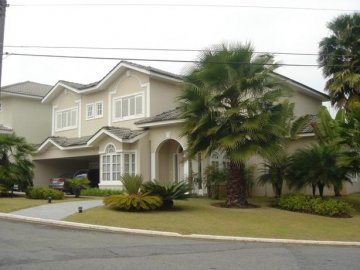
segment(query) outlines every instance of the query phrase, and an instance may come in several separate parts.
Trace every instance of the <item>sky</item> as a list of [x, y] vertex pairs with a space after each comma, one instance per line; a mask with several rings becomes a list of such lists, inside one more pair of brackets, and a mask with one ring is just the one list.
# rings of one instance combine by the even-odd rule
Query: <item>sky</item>
[[[42, 1], [8, 0], [9, 6], [6, 11], [4, 46], [4, 53], [48, 54], [101, 57], [185, 60], [196, 60], [199, 52], [123, 50], [57, 49], [8, 47], [12, 46], [45, 46], [170, 49], [189, 49], [194, 50], [205, 49], [220, 43], [251, 42], [257, 52], [284, 52], [317, 54], [320, 40], [331, 33], [325, 26], [338, 15], [360, 10], [360, 0], [304, 0], [300, 1], [290, 0], [254, 0], [248, 1], [218, 0], [208, 1], [192, 0], [171, 1], [159, 0], [125, 1], [75, 0], [52, 0]], [[2, 86], [28, 80], [53, 85], [59, 80], [66, 80], [81, 83], [87, 83], [98, 81], [117, 64], [119, 60], [100, 60], [53, 58], [4, 55], [3, 60]], [[294, 67], [280, 67], [277, 72], [318, 90], [324, 91], [325, 80], [320, 69], [316, 67]], [[190, 63], [147, 61], [132, 61], [140, 64], [148, 65], [178, 74], [185, 74], [189, 69]], [[276, 54], [276, 61], [285, 64], [316, 64], [316, 56], [295, 55], [286, 55]], [[307, 8], [305, 9], [286, 9], [273, 7]], [[192, 6], [169, 6], [178, 4]], [[139, 5], [125, 6], [130, 3]]]

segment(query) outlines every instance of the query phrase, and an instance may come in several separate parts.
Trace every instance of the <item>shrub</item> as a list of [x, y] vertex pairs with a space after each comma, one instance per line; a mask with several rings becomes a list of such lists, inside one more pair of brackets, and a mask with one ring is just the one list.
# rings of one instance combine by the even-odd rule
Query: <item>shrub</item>
[[108, 196], [103, 199], [103, 203], [107, 206], [114, 209], [118, 210], [137, 211], [143, 211], [154, 210], [162, 206], [162, 199], [158, 196], [150, 195], [146, 193], [135, 193], [131, 194], [125, 194]]
[[81, 189], [81, 195], [86, 196], [95, 196], [104, 197], [112, 195], [119, 195], [125, 192], [121, 190], [106, 189], [92, 188]]
[[320, 215], [324, 216], [337, 217], [350, 217], [351, 206], [346, 202], [340, 200], [307, 196], [299, 194], [292, 194], [279, 198], [275, 203], [275, 207], [291, 211], [302, 212]]
[[66, 180], [65, 184], [67, 189], [68, 188], [69, 188], [71, 193], [75, 195], [76, 198], [80, 197], [81, 190], [89, 186], [90, 182], [88, 179], [84, 178], [74, 178], [72, 179]]
[[31, 187], [26, 190], [26, 197], [30, 199], [48, 199], [48, 197], [50, 197], [55, 200], [59, 200], [64, 198], [64, 193], [61, 191], [53, 189], [41, 187], [35, 187], [37, 188]]
[[173, 205], [173, 200], [177, 200], [184, 199], [188, 198], [191, 188], [188, 183], [183, 182], [175, 183], [171, 183], [163, 184], [155, 180], [154, 181], [150, 181], [144, 184], [142, 188], [143, 192], [147, 193], [151, 195], [157, 195], [161, 197], [163, 201], [163, 208], [167, 209], [172, 207]]
[[129, 194], [138, 193], [142, 184], [143, 180], [142, 176], [140, 175], [132, 175], [126, 174], [121, 177], [121, 181], [124, 187], [125, 191]]

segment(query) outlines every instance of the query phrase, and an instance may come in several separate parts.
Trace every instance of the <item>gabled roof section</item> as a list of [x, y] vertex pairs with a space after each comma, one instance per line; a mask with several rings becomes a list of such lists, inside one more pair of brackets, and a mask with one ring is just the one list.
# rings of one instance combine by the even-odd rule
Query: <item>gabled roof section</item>
[[34, 82], [30, 81], [24, 81], [26, 82], [22, 82], [9, 85], [5, 86], [1, 88], [1, 93], [10, 95], [28, 97], [41, 99], [49, 92], [52, 87], [53, 86]]
[[281, 79], [297, 86], [305, 92], [309, 93], [310, 95], [318, 97], [320, 100], [325, 101], [329, 101], [330, 99], [330, 97], [326, 94], [312, 88], [299, 82], [285, 76], [275, 72], [273, 72], [273, 74]]
[[137, 141], [146, 131], [142, 130], [133, 130], [125, 128], [105, 126], [98, 130], [94, 135], [72, 138], [63, 137], [55, 136], [48, 137], [45, 141], [38, 146], [38, 152], [44, 149], [48, 146], [54, 145], [61, 150], [68, 150], [80, 148], [91, 147], [95, 141], [104, 137], [109, 136], [121, 142], [130, 143]]
[[83, 84], [77, 83], [61, 80], [54, 86], [52, 88], [48, 94], [44, 97], [42, 102], [46, 102], [52, 99], [60, 89], [66, 88], [74, 92], [79, 93], [85, 93], [99, 91], [105, 88], [109, 84], [116, 78], [126, 70], [135, 70], [142, 73], [149, 75], [149, 77], [153, 77], [175, 82], [182, 82], [182, 77], [178, 75], [165, 71], [148, 66], [144, 66], [126, 61], [121, 61], [107, 74], [99, 81], [87, 84]]
[[144, 130], [132, 130], [127, 128], [115, 127], [111, 126], [107, 126], [102, 128], [97, 132], [89, 139], [88, 144], [90, 145], [94, 143], [104, 137], [109, 136], [119, 141], [119, 142], [132, 143], [138, 140], [138, 139], [142, 137], [140, 136], [145, 134], [147, 132]]
[[163, 113], [150, 117], [143, 119], [134, 123], [137, 125], [143, 127], [151, 126], [156, 125], [162, 125], [166, 123], [169, 124], [173, 123], [182, 122], [185, 120], [183, 119], [179, 119], [179, 117], [181, 113], [181, 108], [177, 107], [177, 108], [163, 112]]

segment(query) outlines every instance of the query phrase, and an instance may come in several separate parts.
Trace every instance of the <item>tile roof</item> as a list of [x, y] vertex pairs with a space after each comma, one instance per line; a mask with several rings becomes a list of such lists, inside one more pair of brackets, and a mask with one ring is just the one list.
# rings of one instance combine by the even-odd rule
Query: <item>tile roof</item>
[[56, 136], [51, 136], [53, 137], [48, 137], [57, 144], [63, 147], [79, 146], [84, 145], [85, 145], [92, 136], [87, 136], [75, 138], [60, 137]]
[[84, 90], [95, 86], [98, 84], [120, 65], [123, 64], [129, 65], [138, 68], [146, 70], [157, 74], [162, 75], [176, 79], [181, 80], [183, 79], [183, 77], [179, 75], [165, 71], [160, 69], [154, 68], [150, 66], [146, 66], [126, 61], [121, 61], [112, 69], [99, 81], [93, 82], [94, 83], [84, 84], [76, 83], [63, 80], [60, 80], [59, 83], [62, 83], [72, 88], [74, 88], [78, 90]]
[[70, 138], [58, 136], [52, 136], [48, 138], [57, 144], [62, 147], [70, 147], [86, 145], [89, 140], [101, 131], [104, 130], [108, 131], [115, 136], [120, 139], [127, 140], [132, 139], [145, 132], [144, 130], [133, 130], [125, 128], [115, 127], [109, 126], [105, 126], [100, 129], [94, 134], [90, 136], [86, 136], [80, 137]]
[[174, 109], [166, 111], [160, 114], [150, 117], [143, 119], [139, 121], [135, 122], [135, 124], [141, 124], [157, 122], [164, 121], [174, 120], [178, 120], [180, 118], [178, 118], [181, 112], [181, 110], [179, 107]]
[[30, 96], [42, 98], [43, 97], [47, 94], [52, 87], [52, 86], [44, 84], [28, 81], [24, 81], [26, 82], [22, 82], [5, 86], [1, 88], [1, 92], [8, 93], [17, 94]]
[[87, 84], [83, 84], [71, 82], [69, 81], [61, 80], [58, 82], [66, 85], [72, 88], [74, 88], [78, 90], [83, 90], [97, 85], [100, 82], [95, 82]]
[[[144, 124], [157, 122], [173, 120], [179, 120], [179, 116], [181, 113], [181, 108], [177, 108], [173, 109], [154, 116], [143, 119], [139, 121], [135, 122], [135, 124]], [[316, 115], [310, 115], [309, 121], [305, 124], [301, 132], [303, 134], [308, 133], [312, 133], [314, 132], [312, 124], [313, 125], [316, 121]]]
[[133, 130], [125, 128], [116, 127], [110, 126], [106, 126], [99, 130], [106, 130], [120, 139], [127, 140], [132, 139], [145, 132], [144, 130]]
[[313, 133], [314, 131], [313, 126], [311, 126], [315, 123], [316, 123], [317, 116], [315, 115], [310, 115], [309, 121], [305, 124], [301, 132], [301, 134], [309, 133]]

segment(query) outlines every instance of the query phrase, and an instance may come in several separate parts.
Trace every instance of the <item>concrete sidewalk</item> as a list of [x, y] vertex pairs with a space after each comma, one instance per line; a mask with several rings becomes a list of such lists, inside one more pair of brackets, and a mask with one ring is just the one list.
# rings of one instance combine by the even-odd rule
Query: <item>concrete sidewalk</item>
[[86, 201], [78, 201], [59, 203], [51, 203], [35, 207], [28, 208], [13, 212], [11, 214], [29, 217], [39, 218], [43, 219], [60, 220], [68, 216], [78, 212], [78, 207], [82, 206], [83, 210], [84, 210], [98, 206], [103, 205], [102, 200], [90, 200]]

